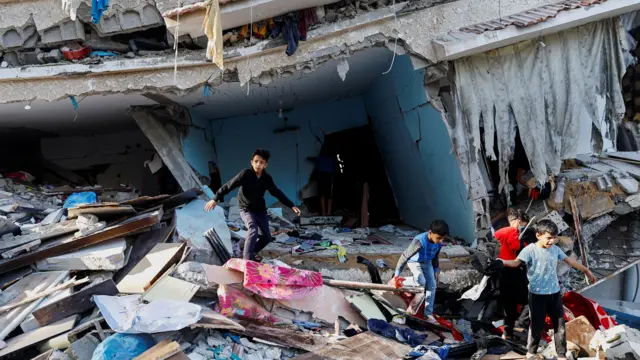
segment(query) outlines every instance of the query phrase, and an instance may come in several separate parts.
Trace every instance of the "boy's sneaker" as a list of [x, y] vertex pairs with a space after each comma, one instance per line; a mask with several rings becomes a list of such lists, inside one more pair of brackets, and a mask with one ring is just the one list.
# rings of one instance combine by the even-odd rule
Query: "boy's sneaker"
[[439, 325], [439, 323], [435, 318], [433, 315], [429, 315], [424, 319], [428, 322], [434, 324]]

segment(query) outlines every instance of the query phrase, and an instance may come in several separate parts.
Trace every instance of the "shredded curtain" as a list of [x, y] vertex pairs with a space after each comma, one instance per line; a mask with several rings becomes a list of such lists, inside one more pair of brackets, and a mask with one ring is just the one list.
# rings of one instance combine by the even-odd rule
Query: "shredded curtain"
[[[615, 131], [625, 112], [621, 88], [621, 80], [627, 65], [625, 57], [629, 50], [626, 33], [618, 17], [587, 24], [579, 27], [454, 61], [457, 117], [451, 124], [456, 152], [472, 163], [480, 158], [479, 150], [483, 140], [488, 158], [499, 160], [500, 178], [499, 191], [506, 189], [508, 165], [513, 156], [517, 126], [534, 175], [538, 181], [545, 181], [549, 175], [559, 174], [562, 160], [577, 155], [580, 126], [589, 126], [593, 132], [610, 139], [615, 139]], [[481, 139], [481, 125], [485, 131]], [[498, 150], [498, 155], [494, 151], [494, 144]]]

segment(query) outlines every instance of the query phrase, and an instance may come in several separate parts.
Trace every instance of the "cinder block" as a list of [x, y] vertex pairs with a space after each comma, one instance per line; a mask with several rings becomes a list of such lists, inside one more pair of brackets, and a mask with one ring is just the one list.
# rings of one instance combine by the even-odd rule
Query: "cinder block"
[[84, 25], [79, 19], [73, 20], [69, 19], [53, 27], [39, 31], [42, 43], [48, 45], [54, 45], [66, 42], [66, 41], [83, 40], [85, 39]]
[[34, 48], [39, 38], [39, 35], [32, 19], [28, 23], [20, 27], [9, 27], [0, 29], [0, 49], [6, 50], [11, 50], [15, 49], [17, 50], [25, 48]]

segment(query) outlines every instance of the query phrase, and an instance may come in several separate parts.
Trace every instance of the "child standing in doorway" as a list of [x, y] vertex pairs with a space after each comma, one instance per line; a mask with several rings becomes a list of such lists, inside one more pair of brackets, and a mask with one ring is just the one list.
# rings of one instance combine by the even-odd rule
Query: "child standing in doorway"
[[[242, 218], [248, 231], [245, 240], [243, 258], [247, 260], [260, 261], [257, 253], [266, 247], [271, 240], [271, 234], [264, 195], [267, 191], [285, 205], [291, 208], [297, 216], [302, 215], [300, 211], [275, 184], [272, 178], [266, 171], [270, 155], [269, 151], [262, 149], [257, 149], [252, 155], [250, 162], [251, 167], [242, 171], [219, 189], [212, 200], [205, 205], [205, 210], [210, 211], [216, 207], [218, 201], [233, 190], [239, 187], [238, 199]], [[262, 231], [262, 237], [259, 236]]]
[[554, 341], [558, 359], [566, 359], [566, 343], [564, 313], [560, 288], [557, 273], [557, 261], [563, 261], [586, 275], [591, 282], [595, 281], [595, 277], [590, 270], [569, 257], [560, 248], [555, 245], [558, 232], [557, 226], [551, 220], [542, 220], [535, 225], [537, 242], [529, 245], [522, 250], [515, 260], [502, 260], [505, 266], [515, 268], [519, 267], [523, 263], [527, 265], [527, 276], [529, 280], [529, 302], [531, 322], [528, 338], [527, 349], [527, 359], [535, 359], [539, 358], [537, 354], [539, 344], [545, 325], [545, 319], [548, 314], [550, 318], [554, 329]]

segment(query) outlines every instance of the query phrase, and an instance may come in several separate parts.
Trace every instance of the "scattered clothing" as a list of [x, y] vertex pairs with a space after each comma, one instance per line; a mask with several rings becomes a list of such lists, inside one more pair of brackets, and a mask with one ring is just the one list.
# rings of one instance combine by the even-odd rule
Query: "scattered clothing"
[[537, 354], [539, 343], [545, 327], [545, 319], [548, 314], [551, 321], [554, 332], [554, 341], [555, 347], [558, 357], [565, 357], [566, 351], [566, 341], [564, 313], [561, 294], [559, 292], [552, 294], [546, 294], [540, 295], [532, 293], [529, 294], [529, 301], [531, 321], [527, 344], [528, 353]]
[[518, 254], [518, 259], [527, 265], [527, 276], [529, 280], [529, 291], [534, 294], [539, 295], [547, 295], [557, 293], [560, 291], [559, 283], [557, 275], [557, 267], [558, 261], [563, 261], [567, 256], [560, 248], [554, 245], [550, 248], [542, 248], [534, 244], [530, 244]]
[[104, 12], [108, 9], [109, 5], [109, 1], [107, 0], [92, 0], [91, 16], [93, 24], [98, 24], [100, 21], [102, 17]]
[[309, 28], [317, 23], [317, 16], [315, 8], [310, 8], [308, 9], [302, 10], [298, 12], [300, 20], [299, 21], [300, 40], [305, 41], [307, 40], [307, 33]]
[[292, 208], [294, 205], [281, 190], [277, 188], [271, 176], [265, 170], [259, 178], [252, 169], [245, 169], [239, 173], [232, 179], [221, 187], [215, 195], [213, 200], [217, 201], [222, 197], [226, 195], [233, 190], [239, 187], [238, 200], [240, 208], [246, 210], [254, 212], [266, 212], [266, 205], [263, 194], [267, 191], [286, 206]]
[[208, 39], [206, 54], [207, 59], [212, 60], [217, 65], [219, 69], [223, 69], [223, 38], [220, 14], [219, 0], [206, 0], [206, 12], [203, 25], [205, 34]]
[[562, 302], [566, 309], [565, 314], [569, 315], [568, 321], [569, 321], [583, 315], [591, 324], [596, 329], [602, 327], [606, 330], [618, 325], [614, 318], [608, 315], [602, 307], [597, 303], [575, 292], [567, 292], [563, 297]]
[[314, 25], [317, 20], [315, 16], [315, 9], [309, 9], [305, 11], [294, 12], [274, 18], [275, 27], [271, 34], [272, 39], [282, 34], [287, 43], [286, 55], [291, 56], [296, 52], [300, 40], [305, 41], [307, 38], [307, 32], [310, 26]]
[[240, 319], [255, 320], [266, 323], [279, 323], [284, 320], [279, 317], [272, 314], [259, 304], [256, 301], [253, 297], [246, 294], [241, 290], [231, 285], [219, 285], [217, 293], [219, 299], [218, 306], [218, 311], [223, 315], [229, 317], [235, 317]]
[[266, 298], [275, 299], [300, 299], [312, 295], [323, 286], [322, 274], [318, 272], [297, 269], [261, 263], [239, 259], [231, 259], [224, 265], [226, 268], [236, 270], [244, 273], [244, 279], [243, 284], [244, 288]]
[[408, 356], [416, 357], [420, 357], [424, 355], [429, 351], [433, 351], [441, 360], [446, 360], [449, 353], [450, 347], [449, 345], [444, 345], [440, 347], [434, 346], [418, 345], [420, 346], [415, 347], [409, 352]]
[[361, 256], [357, 256], [357, 263], [365, 265], [371, 278], [371, 282], [374, 283], [378, 284], [382, 284], [382, 280], [378, 270], [374, 264], [369, 260]]
[[395, 325], [379, 319], [369, 319], [367, 323], [368, 329], [374, 333], [390, 339], [396, 340], [413, 347], [423, 344], [428, 335], [422, 334], [414, 331], [409, 328], [401, 327]]

